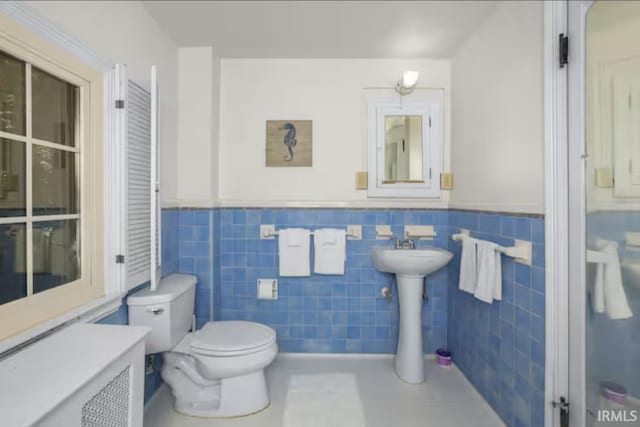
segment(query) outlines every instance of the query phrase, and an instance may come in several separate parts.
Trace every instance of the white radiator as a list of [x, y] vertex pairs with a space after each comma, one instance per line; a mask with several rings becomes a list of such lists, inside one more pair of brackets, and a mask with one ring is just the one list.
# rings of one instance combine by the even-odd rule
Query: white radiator
[[77, 324], [63, 330], [23, 350], [0, 363], [0, 401], [3, 408], [2, 417], [13, 427], [31, 426], [48, 427], [142, 427], [144, 398], [144, 338], [148, 332], [148, 328], [87, 324]]

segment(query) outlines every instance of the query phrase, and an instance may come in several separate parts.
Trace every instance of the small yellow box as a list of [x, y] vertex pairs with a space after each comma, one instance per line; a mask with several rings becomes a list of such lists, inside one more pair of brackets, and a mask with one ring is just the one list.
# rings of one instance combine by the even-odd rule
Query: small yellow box
[[602, 167], [604, 168], [599, 168], [595, 169], [596, 187], [603, 188], [611, 188], [614, 186], [612, 169], [607, 167]]
[[440, 186], [442, 190], [451, 190], [453, 187], [453, 175], [450, 173], [441, 173], [440, 178]]
[[356, 189], [359, 190], [364, 190], [368, 189], [368, 174], [369, 173], [360, 171], [361, 172], [356, 172], [355, 180], [356, 182]]

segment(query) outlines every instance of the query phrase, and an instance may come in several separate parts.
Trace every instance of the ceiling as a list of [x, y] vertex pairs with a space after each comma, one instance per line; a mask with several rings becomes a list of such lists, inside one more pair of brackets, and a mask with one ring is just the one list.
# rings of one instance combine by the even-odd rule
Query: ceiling
[[236, 1], [162, 1], [143, 1], [144, 6], [179, 46], [202, 46], [213, 45], [222, 57], [237, 58], [450, 58], [460, 45], [488, 16], [498, 2], [494, 1]]

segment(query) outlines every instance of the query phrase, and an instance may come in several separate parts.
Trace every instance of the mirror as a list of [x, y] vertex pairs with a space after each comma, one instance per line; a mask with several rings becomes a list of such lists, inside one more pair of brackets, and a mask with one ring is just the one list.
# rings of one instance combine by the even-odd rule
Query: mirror
[[369, 168], [368, 173], [368, 197], [424, 198], [440, 198], [440, 170], [442, 161], [443, 139], [442, 127], [443, 93], [442, 89], [424, 89], [415, 91], [409, 96], [400, 97], [396, 94], [391, 96], [378, 92], [367, 94], [367, 133]]
[[409, 182], [420, 183], [424, 182], [423, 167], [422, 126], [422, 116], [412, 115], [386, 115], [385, 120], [385, 159], [384, 178], [383, 183], [388, 184], [399, 182]]

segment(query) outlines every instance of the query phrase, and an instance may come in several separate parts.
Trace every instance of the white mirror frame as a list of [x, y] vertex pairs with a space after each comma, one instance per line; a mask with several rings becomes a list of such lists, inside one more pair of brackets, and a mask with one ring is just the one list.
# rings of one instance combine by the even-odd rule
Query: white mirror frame
[[[443, 99], [443, 91], [438, 89], [422, 90], [420, 100], [412, 99], [412, 95], [403, 99], [397, 96], [373, 96], [367, 97], [367, 135], [368, 159], [368, 196], [373, 198], [377, 197], [394, 198], [440, 198], [441, 151], [443, 144], [442, 121]], [[402, 183], [384, 184], [385, 146], [385, 119], [386, 115], [405, 115], [422, 116], [422, 133], [423, 173], [424, 183]]]

